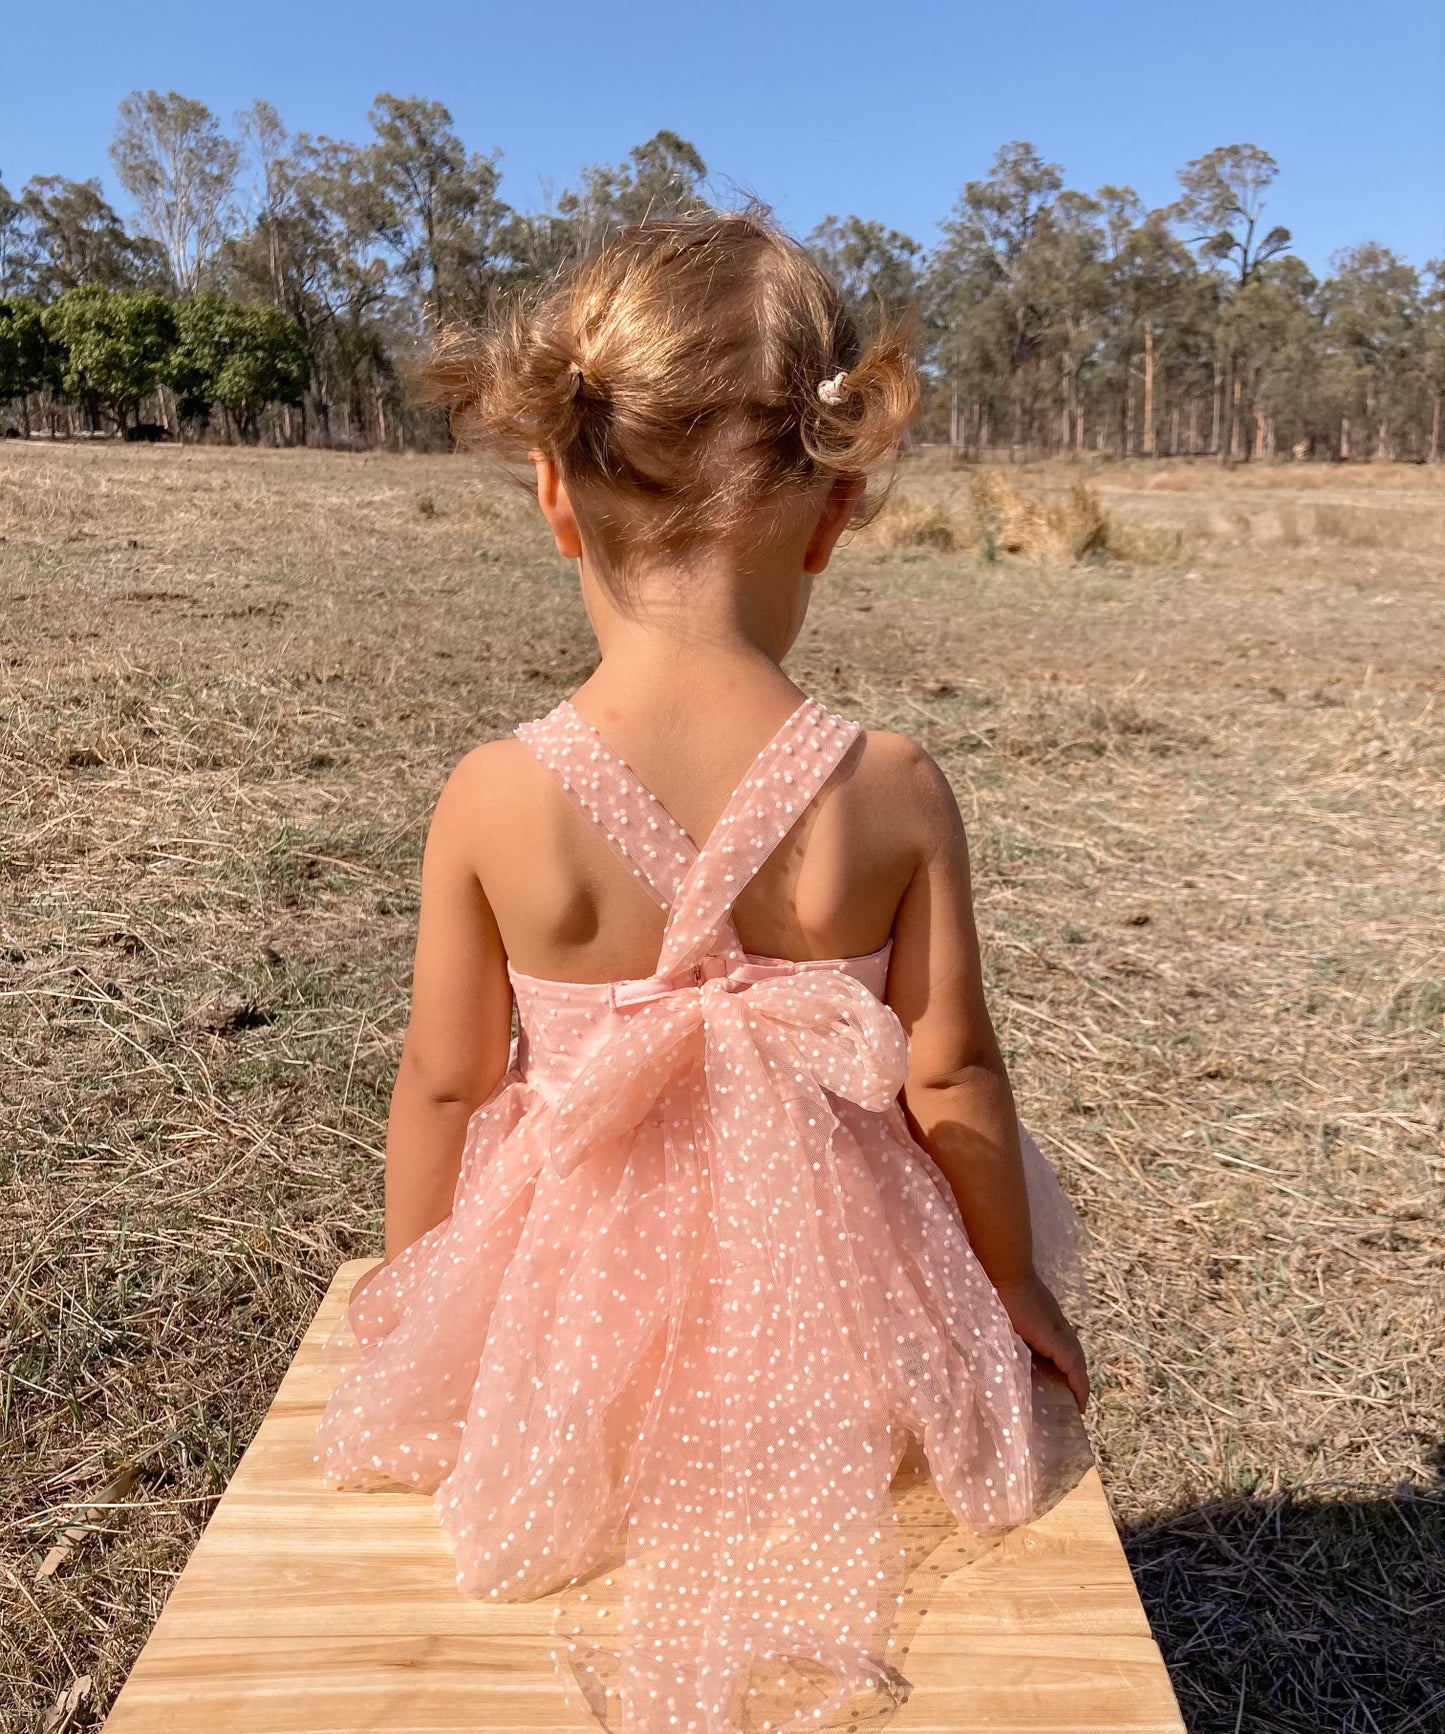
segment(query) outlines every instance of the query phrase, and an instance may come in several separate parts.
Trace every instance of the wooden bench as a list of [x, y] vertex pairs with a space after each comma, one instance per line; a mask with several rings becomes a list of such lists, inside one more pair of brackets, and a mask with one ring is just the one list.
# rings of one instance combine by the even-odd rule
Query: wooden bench
[[[435, 1734], [445, 1730], [488, 1730], [490, 1734], [584, 1734], [597, 1726], [573, 1706], [554, 1673], [550, 1649], [553, 1600], [510, 1605], [464, 1598], [455, 1590], [449, 1548], [428, 1499], [404, 1492], [347, 1494], [322, 1489], [312, 1457], [313, 1435], [335, 1374], [321, 1350], [367, 1260], [340, 1268], [254, 1440], [242, 1460], [105, 1723], [107, 1734]], [[1040, 1521], [984, 1547], [936, 1527], [942, 1503], [925, 1478], [899, 1499], [915, 1569], [892, 1653], [913, 1691], [886, 1726], [897, 1734], [1051, 1731], [1073, 1734], [1184, 1734], [1175, 1699], [1122, 1552], [1095, 1469]]]

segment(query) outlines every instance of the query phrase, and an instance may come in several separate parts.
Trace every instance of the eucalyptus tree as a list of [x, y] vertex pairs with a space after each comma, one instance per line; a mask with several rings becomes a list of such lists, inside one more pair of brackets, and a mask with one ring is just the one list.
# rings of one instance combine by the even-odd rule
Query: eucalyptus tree
[[1442, 412], [1445, 408], [1445, 257], [1431, 261], [1425, 268], [1425, 278], [1428, 284], [1422, 300], [1422, 376], [1429, 402], [1429, 428], [1426, 460], [1433, 463], [1445, 462], [1445, 430], [1442, 426]]
[[[987, 403], [1007, 413], [1010, 443], [1016, 447], [1025, 437], [1026, 375], [1054, 321], [1054, 284], [1047, 263], [1054, 202], [1063, 185], [1060, 167], [1044, 160], [1030, 143], [1015, 142], [998, 150], [987, 177], [966, 183], [949, 219], [941, 227], [942, 241], [932, 256], [928, 277], [930, 322], [935, 333], [937, 353], [946, 376], [956, 383], [967, 369], [967, 391], [979, 414]], [[992, 361], [981, 367], [980, 338], [985, 340]]]
[[[1290, 248], [1291, 232], [1279, 224], [1264, 230], [1265, 194], [1278, 176], [1278, 165], [1270, 154], [1250, 142], [1218, 147], [1187, 164], [1177, 175], [1182, 193], [1171, 214], [1203, 262], [1221, 270], [1241, 292], [1265, 264]], [[1220, 323], [1224, 425], [1217, 437], [1218, 454], [1223, 461], [1241, 454], [1241, 406], [1233, 323], [1228, 316], [1227, 309]]]
[[1417, 407], [1425, 348], [1420, 280], [1414, 268], [1387, 247], [1369, 241], [1337, 254], [1322, 292], [1326, 342], [1344, 386], [1342, 445], [1353, 449], [1353, 427], [1363, 426], [1373, 438], [1375, 458], [1397, 457], [1402, 425]]
[[1240, 437], [1247, 456], [1271, 457], [1283, 448], [1303, 445], [1308, 452], [1324, 434], [1320, 386], [1323, 359], [1316, 302], [1320, 284], [1302, 260], [1285, 254], [1259, 268], [1233, 298], [1227, 314], [1243, 401], [1249, 406], [1252, 424]]
[[501, 232], [510, 213], [499, 197], [496, 158], [468, 151], [456, 133], [452, 115], [441, 103], [385, 94], [378, 95], [368, 117], [375, 135], [363, 158], [375, 200], [374, 229], [394, 258], [396, 271], [432, 325], [485, 305]]
[[583, 170], [578, 185], [564, 190], [554, 201], [549, 192], [542, 212], [513, 214], [498, 239], [505, 253], [505, 285], [523, 286], [547, 281], [621, 229], [649, 218], [710, 209], [706, 188], [708, 168], [697, 148], [674, 131], [663, 129], [632, 149], [623, 163], [591, 165]]
[[122, 220], [104, 196], [98, 178], [78, 182], [55, 176], [36, 176], [27, 182], [20, 197], [23, 259], [18, 275], [23, 288], [46, 302], [71, 289], [94, 285], [110, 288], [167, 288], [171, 280], [164, 256], [154, 241], [129, 235]]
[[1065, 188], [1057, 194], [1050, 216], [1047, 248], [1054, 284], [1050, 350], [1058, 372], [1059, 445], [1064, 449], [1084, 449], [1088, 428], [1086, 405], [1089, 384], [1097, 372], [1109, 311], [1109, 289], [1100, 199]]
[[284, 313], [301, 333], [307, 354], [310, 410], [326, 439], [332, 437], [334, 416], [338, 411], [346, 434], [379, 423], [379, 407], [395, 394], [394, 348], [414, 338], [417, 318], [397, 292], [390, 257], [380, 232], [389, 207], [378, 187], [367, 148], [342, 140], [290, 134], [270, 105], [259, 104], [239, 118], [242, 137], [247, 141], [253, 215], [247, 227], [224, 247], [217, 261], [218, 281], [234, 296], [267, 301]]
[[808, 235], [806, 245], [838, 285], [852, 313], [869, 330], [884, 320], [897, 321], [911, 308], [919, 290], [922, 247], [909, 236], [876, 221], [829, 215]]
[[145, 231], [163, 246], [177, 290], [186, 295], [197, 290], [209, 262], [227, 235], [240, 156], [239, 146], [222, 132], [214, 114], [202, 103], [172, 91], [164, 95], [153, 89], [133, 92], [122, 101], [110, 155], [120, 183], [135, 202]]
[[285, 222], [294, 208], [294, 142], [274, 105], [261, 99], [235, 116], [243, 154], [237, 180], [249, 178], [249, 193], [240, 234], [230, 242], [231, 249], [253, 238], [260, 245], [255, 249], [265, 261], [269, 297], [276, 306], [284, 306], [288, 290], [284, 237]]
[[[1188, 345], [1174, 340], [1185, 332], [1183, 313], [1192, 283], [1193, 262], [1184, 246], [1169, 229], [1167, 211], [1145, 211], [1131, 189], [1103, 189], [1099, 199], [1110, 214], [1110, 305], [1118, 376], [1121, 453], [1154, 457], [1159, 451], [1159, 415], [1164, 377], [1187, 359]], [[1136, 366], [1140, 387], [1137, 404], [1134, 389]]]
[[19, 292], [28, 284], [33, 251], [24, 208], [20, 201], [11, 195], [4, 182], [0, 178], [0, 296]]

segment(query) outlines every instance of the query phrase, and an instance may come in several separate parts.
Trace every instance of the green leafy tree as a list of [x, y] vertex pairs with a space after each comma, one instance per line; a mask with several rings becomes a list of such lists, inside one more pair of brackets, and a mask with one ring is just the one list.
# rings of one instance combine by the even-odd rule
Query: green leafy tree
[[309, 366], [304, 339], [296, 325], [276, 309], [260, 306], [235, 307], [231, 322], [232, 339], [217, 379], [217, 398], [229, 411], [243, 439], [253, 441], [258, 437], [261, 413], [274, 404], [299, 405], [308, 383]]
[[176, 310], [176, 342], [166, 364], [165, 379], [176, 392], [181, 415], [204, 425], [214, 404], [224, 405], [241, 439], [249, 443], [258, 437], [261, 416], [270, 404], [300, 404], [308, 381], [309, 365], [304, 336], [294, 322], [272, 307], [234, 303], [208, 291], [180, 303]]
[[224, 322], [230, 303], [214, 291], [203, 291], [178, 303], [175, 309], [176, 340], [164, 364], [163, 380], [175, 393], [181, 421], [204, 427], [215, 404], [219, 401], [218, 380], [224, 357]]
[[30, 428], [28, 400], [32, 394], [38, 393], [55, 383], [54, 357], [45, 330], [40, 306], [30, 298], [16, 296], [0, 301], [0, 405], [19, 401], [23, 425], [28, 435]]
[[59, 385], [64, 394], [81, 405], [92, 428], [99, 425], [100, 411], [108, 411], [117, 426], [123, 428], [158, 384], [176, 338], [175, 316], [171, 303], [155, 293], [110, 290], [92, 285], [66, 291], [42, 316], [45, 334], [60, 352]]
[[146, 230], [164, 250], [176, 288], [183, 294], [195, 292], [208, 262], [224, 238], [240, 159], [239, 147], [223, 133], [206, 105], [172, 91], [165, 95], [153, 90], [133, 92], [123, 100], [110, 154], [121, 184], [136, 202]]

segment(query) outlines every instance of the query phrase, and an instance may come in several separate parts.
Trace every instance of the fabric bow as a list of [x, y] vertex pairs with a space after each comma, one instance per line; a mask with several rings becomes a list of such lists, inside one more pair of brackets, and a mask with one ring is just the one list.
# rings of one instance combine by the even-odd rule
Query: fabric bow
[[754, 1131], [777, 1137], [780, 1108], [808, 1148], [827, 1143], [836, 1121], [826, 1096], [841, 1097], [870, 1112], [883, 1112], [897, 1099], [907, 1074], [908, 1040], [894, 1012], [843, 968], [760, 963], [734, 964], [714, 955], [673, 974], [618, 988], [615, 1001], [623, 1014], [609, 1036], [571, 1080], [552, 1121], [550, 1155], [553, 1167], [564, 1177], [577, 1167], [591, 1146], [603, 1147], [642, 1124], [672, 1085], [702, 1058], [715, 1136], [725, 1144]]

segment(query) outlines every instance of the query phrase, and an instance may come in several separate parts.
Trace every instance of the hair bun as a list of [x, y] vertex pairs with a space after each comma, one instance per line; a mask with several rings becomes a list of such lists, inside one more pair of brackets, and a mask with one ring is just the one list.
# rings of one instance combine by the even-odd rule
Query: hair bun
[[484, 332], [445, 332], [429, 368], [436, 398], [450, 405], [458, 442], [484, 445], [516, 461], [540, 449], [558, 465], [586, 536], [619, 567], [642, 552], [673, 558], [739, 528], [765, 499], [825, 477], [860, 478], [891, 459], [918, 405], [918, 378], [911, 343], [900, 330], [884, 330], [865, 343], [837, 287], [808, 252], [757, 209], [648, 220], [616, 235], [552, 287], [512, 301]]

